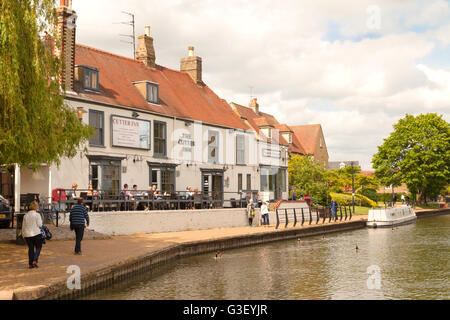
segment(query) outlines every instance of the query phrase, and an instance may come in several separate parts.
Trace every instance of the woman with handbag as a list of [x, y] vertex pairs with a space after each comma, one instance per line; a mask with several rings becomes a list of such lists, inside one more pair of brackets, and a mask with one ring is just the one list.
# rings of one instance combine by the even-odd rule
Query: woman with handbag
[[39, 207], [38, 203], [34, 201], [29, 206], [29, 211], [24, 215], [22, 227], [22, 235], [26, 242], [28, 246], [29, 268], [38, 268], [38, 261], [39, 257], [42, 247], [42, 241], [41, 228], [43, 224], [41, 216], [37, 211]]

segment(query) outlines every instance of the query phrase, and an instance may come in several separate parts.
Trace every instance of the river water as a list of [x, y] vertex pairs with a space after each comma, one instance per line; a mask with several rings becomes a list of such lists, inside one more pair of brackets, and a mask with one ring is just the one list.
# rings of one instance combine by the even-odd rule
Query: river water
[[[450, 299], [450, 215], [420, 219], [415, 224], [399, 227], [395, 229], [365, 229], [323, 236], [278, 242], [253, 247], [224, 251], [221, 260], [214, 259], [214, 253], [181, 259], [143, 275], [131, 281], [92, 294], [85, 299], [178, 300], [182, 299], [195, 300], [237, 300], [334, 299]], [[359, 251], [355, 250], [357, 244]]]

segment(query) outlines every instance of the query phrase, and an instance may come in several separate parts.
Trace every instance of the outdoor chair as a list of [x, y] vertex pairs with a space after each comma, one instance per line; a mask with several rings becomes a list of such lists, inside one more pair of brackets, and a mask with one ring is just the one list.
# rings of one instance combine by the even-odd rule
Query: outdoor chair
[[203, 202], [202, 195], [200, 194], [194, 194], [194, 207], [195, 209], [200, 208], [198, 209], [203, 209]]

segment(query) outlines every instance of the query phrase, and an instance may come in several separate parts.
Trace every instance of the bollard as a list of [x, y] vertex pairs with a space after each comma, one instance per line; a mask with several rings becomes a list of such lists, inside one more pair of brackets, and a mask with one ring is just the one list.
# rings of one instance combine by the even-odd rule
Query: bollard
[[286, 221], [285, 224], [285, 228], [287, 228], [289, 222], [288, 219], [287, 209], [285, 209], [285, 217]]
[[343, 218], [342, 208], [340, 207], [339, 207], [341, 216], [340, 219], [341, 222]]
[[304, 214], [304, 208], [301, 208], [302, 220], [302, 224], [301, 225], [303, 226], [305, 221]]
[[276, 229], [278, 229], [280, 223], [278, 209], [276, 209], [276, 216], [277, 220]]
[[319, 224], [320, 218], [320, 211], [319, 207], [316, 207], [316, 213], [317, 215], [316, 220], [316, 224]]
[[[350, 205], [349, 208], [350, 214], [349, 221], [351, 221], [352, 217], [352, 211]], [[354, 213], [353, 212], [353, 214], [354, 214]]]
[[346, 206], [344, 206], [345, 215], [345, 219], [347, 222], [347, 210]]
[[294, 227], [296, 227], [297, 221], [296, 209], [294, 207]]
[[327, 213], [328, 209], [327, 211], [328, 208], [324, 210], [323, 222], [322, 223], [324, 224], [326, 219]]
[[312, 223], [312, 214], [311, 207], [309, 207], [309, 214], [310, 216], [309, 225], [313, 224]]
[[330, 215], [328, 223], [329, 222], [330, 223], [332, 219], [332, 212], [330, 209]]

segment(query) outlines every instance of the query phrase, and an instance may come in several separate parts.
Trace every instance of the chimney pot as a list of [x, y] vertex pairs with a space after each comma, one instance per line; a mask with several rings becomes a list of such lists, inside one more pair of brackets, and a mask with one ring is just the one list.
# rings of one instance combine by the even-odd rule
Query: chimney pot
[[143, 62], [147, 67], [154, 68], [156, 67], [156, 57], [154, 48], [153, 39], [150, 35], [150, 26], [145, 26], [145, 34], [138, 37], [138, 44], [136, 54], [136, 59]]
[[249, 107], [257, 114], [259, 114], [259, 104], [257, 102], [257, 98], [253, 98], [250, 103]]
[[189, 46], [188, 48], [189, 54], [190, 57], [194, 56], [194, 47], [193, 46]]
[[202, 76], [202, 58], [195, 56], [194, 55], [194, 47], [189, 45], [188, 50], [188, 57], [181, 59], [180, 66], [180, 71], [187, 72], [194, 81], [196, 83], [199, 85], [203, 85]]
[[60, 0], [60, 7], [63, 7], [72, 8], [72, 0]]

